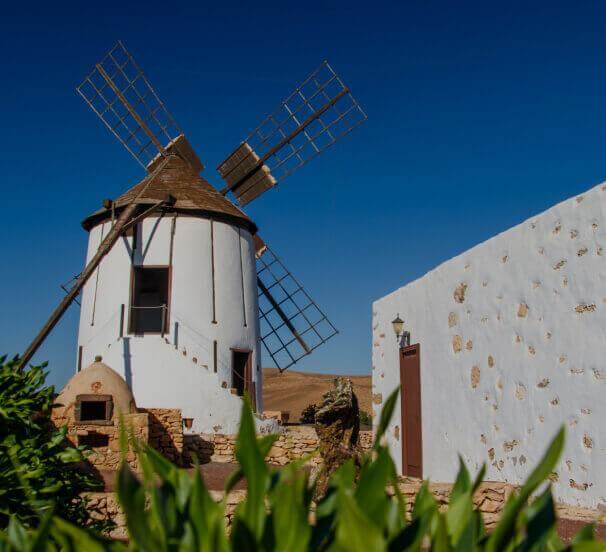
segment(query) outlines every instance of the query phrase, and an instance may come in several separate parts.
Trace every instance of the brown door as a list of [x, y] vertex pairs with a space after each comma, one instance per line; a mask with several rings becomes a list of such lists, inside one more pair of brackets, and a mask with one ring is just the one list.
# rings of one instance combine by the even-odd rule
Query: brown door
[[420, 357], [420, 345], [416, 344], [400, 349], [401, 412], [402, 416], [402, 433], [403, 475], [422, 478], [422, 435], [421, 402]]
[[252, 380], [252, 351], [232, 349], [232, 388], [235, 388], [238, 395], [243, 396], [245, 392], [249, 395], [252, 407], [256, 412], [256, 401], [255, 386]]

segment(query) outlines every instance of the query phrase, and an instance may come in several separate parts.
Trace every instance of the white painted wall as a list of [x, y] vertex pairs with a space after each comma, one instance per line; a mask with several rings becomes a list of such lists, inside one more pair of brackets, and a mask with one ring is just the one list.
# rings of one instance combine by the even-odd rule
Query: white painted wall
[[[422, 278], [373, 303], [373, 402], [380, 403], [399, 385], [398, 351], [391, 324], [398, 311], [412, 334], [412, 343], [421, 343], [421, 368], [424, 477], [441, 482], [453, 481], [457, 468], [457, 453], [461, 453], [468, 466], [476, 471], [485, 461], [488, 465], [487, 479], [521, 483], [543, 455], [547, 444], [563, 423], [567, 430], [566, 448], [554, 478], [557, 500], [591, 508], [606, 502], [606, 262], [606, 186], [601, 185], [576, 198], [572, 198], [442, 264]], [[400, 403], [388, 431], [389, 446], [401, 470]], [[455, 292], [466, 286], [463, 302], [456, 301]], [[374, 404], [376, 417], [382, 404]]]
[[[130, 297], [132, 236], [121, 238], [83, 289], [78, 345], [83, 347], [82, 367], [89, 365], [96, 355], [102, 355], [104, 362], [124, 377], [132, 388], [138, 407], [182, 408], [183, 417], [194, 417], [193, 431], [235, 433], [240, 412], [240, 399], [231, 395], [231, 348], [252, 350], [253, 378], [256, 384], [258, 410], [262, 411], [262, 377], [260, 356], [256, 272], [252, 235], [247, 231], [222, 222], [213, 222], [215, 266], [215, 284], [216, 323], [213, 323], [211, 250], [211, 222], [207, 219], [180, 215], [176, 218], [173, 251], [170, 315], [170, 333], [163, 338], [157, 335], [128, 336], [128, 309]], [[169, 264], [172, 216], [146, 218], [139, 224], [137, 245], [134, 264], [146, 266]], [[91, 258], [110, 226], [107, 222], [94, 228], [90, 232], [87, 262]], [[125, 339], [119, 339], [120, 307], [125, 304]], [[218, 344], [217, 374], [213, 372], [213, 340]]]

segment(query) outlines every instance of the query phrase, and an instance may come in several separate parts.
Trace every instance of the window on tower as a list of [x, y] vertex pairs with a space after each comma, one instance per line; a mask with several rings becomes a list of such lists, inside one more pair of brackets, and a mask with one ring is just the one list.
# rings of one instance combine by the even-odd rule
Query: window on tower
[[133, 267], [130, 315], [130, 333], [136, 334], [155, 333], [163, 334], [167, 332], [168, 324], [169, 290], [169, 267]]

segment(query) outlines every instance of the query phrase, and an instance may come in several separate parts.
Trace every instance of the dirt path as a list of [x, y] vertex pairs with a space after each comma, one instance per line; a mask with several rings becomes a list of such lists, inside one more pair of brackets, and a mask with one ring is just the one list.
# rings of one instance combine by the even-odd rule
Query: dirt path
[[[274, 368], [263, 368], [264, 380], [263, 394], [264, 404], [264, 410], [278, 410], [290, 412], [290, 422], [297, 422], [302, 411], [308, 404], [321, 402], [322, 395], [332, 387], [332, 380], [337, 376], [333, 374], [326, 374], [299, 372], [288, 370], [281, 374]], [[358, 398], [361, 410], [371, 413], [371, 375], [362, 376], [348, 376], [354, 384], [354, 390]]]

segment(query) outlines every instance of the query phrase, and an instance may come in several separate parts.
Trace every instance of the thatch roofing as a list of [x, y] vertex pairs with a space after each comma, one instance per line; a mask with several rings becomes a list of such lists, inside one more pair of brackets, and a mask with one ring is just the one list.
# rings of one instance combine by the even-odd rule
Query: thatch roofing
[[[209, 183], [192, 169], [187, 163], [177, 156], [171, 156], [167, 163], [151, 181], [139, 201], [143, 204], [153, 204], [171, 195], [177, 200], [170, 210], [174, 212], [229, 222], [247, 228], [252, 232], [256, 232], [256, 227], [253, 221], [242, 211], [228, 199], [222, 195]], [[117, 198], [114, 204], [117, 213], [137, 196], [149, 179], [145, 179]], [[88, 230], [111, 217], [111, 210], [103, 208], [90, 215], [82, 222], [82, 226]]]

